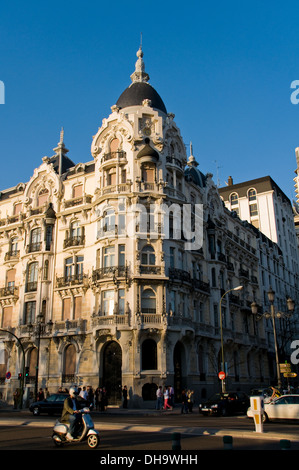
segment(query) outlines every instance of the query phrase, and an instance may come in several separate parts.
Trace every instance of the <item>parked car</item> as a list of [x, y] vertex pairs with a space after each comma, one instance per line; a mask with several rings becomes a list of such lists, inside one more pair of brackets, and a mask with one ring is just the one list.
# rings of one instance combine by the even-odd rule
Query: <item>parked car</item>
[[[264, 403], [264, 407], [263, 422], [266, 422], [270, 420], [280, 419], [284, 419], [299, 420], [299, 394], [287, 394], [279, 397], [268, 403]], [[253, 419], [253, 414], [250, 406], [247, 411], [247, 416]]]
[[271, 387], [266, 387], [268, 388], [252, 389], [250, 392], [250, 396], [263, 396], [266, 401], [272, 396], [273, 389], [272, 391]]
[[64, 401], [67, 396], [68, 398], [68, 394], [60, 393], [56, 393], [58, 394], [53, 394], [51, 395], [47, 398], [41, 401], [33, 402], [35, 403], [30, 404], [29, 409], [35, 416], [41, 415], [39, 414], [44, 413], [51, 415], [57, 414], [61, 414], [62, 413]]
[[239, 391], [230, 391], [228, 392], [224, 392], [218, 393], [211, 397], [208, 401], [204, 403], [199, 405], [199, 412], [205, 415], [219, 415], [224, 416], [241, 413], [246, 414], [248, 408], [250, 404], [250, 400], [247, 394], [243, 392]]

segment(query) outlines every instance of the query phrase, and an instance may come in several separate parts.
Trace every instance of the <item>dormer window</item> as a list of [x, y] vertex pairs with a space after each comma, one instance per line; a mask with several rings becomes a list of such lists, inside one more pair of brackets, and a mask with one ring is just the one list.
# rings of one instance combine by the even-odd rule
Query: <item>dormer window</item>
[[232, 193], [230, 197], [231, 206], [238, 205], [238, 194], [236, 193]]

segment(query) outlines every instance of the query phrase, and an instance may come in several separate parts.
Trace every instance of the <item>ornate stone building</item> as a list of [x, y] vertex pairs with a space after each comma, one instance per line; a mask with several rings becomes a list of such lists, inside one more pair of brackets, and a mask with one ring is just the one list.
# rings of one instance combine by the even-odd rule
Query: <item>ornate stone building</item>
[[[223, 340], [228, 386], [246, 390], [269, 383], [268, 344], [262, 322], [257, 324], [252, 315], [250, 305], [254, 301], [260, 305], [258, 241], [256, 229], [225, 208], [211, 174], [204, 175], [199, 169], [191, 148], [188, 156], [173, 114], [168, 113], [160, 96], [148, 82], [149, 78], [144, 69], [143, 54], [140, 48], [131, 84], [121, 95], [93, 138], [91, 147], [92, 161], [75, 164], [67, 157], [63, 130], [53, 157], [45, 157], [28, 182], [1, 192], [0, 204], [1, 290], [0, 330], [4, 361], [0, 366], [2, 399], [12, 400], [12, 391], [21, 383], [17, 375], [23, 372], [23, 356], [27, 373], [25, 384], [25, 399], [32, 397], [40, 386], [52, 392], [75, 383], [79, 385], [106, 386], [110, 403], [120, 402], [121, 387], [127, 384], [131, 406], [141, 406], [144, 401], [155, 399], [156, 387], [172, 384], [178, 398], [183, 387], [194, 388], [196, 400], [220, 388], [218, 373], [221, 369], [221, 336]], [[4, 379], [8, 369], [12, 378]], [[242, 291], [231, 290], [241, 285]]]

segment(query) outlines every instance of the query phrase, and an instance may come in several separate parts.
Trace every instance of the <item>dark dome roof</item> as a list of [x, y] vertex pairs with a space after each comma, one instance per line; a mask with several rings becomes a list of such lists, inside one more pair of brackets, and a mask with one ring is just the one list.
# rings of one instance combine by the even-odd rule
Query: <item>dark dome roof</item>
[[121, 95], [118, 100], [116, 104], [117, 108], [124, 108], [132, 106], [142, 105], [143, 100], [148, 99], [151, 101], [150, 106], [155, 109], [159, 110], [167, 114], [166, 108], [160, 96], [153, 87], [149, 84], [145, 82], [133, 82]]
[[186, 180], [194, 183], [202, 188], [206, 186], [206, 178], [204, 174], [199, 170], [193, 166], [186, 168], [184, 173]]

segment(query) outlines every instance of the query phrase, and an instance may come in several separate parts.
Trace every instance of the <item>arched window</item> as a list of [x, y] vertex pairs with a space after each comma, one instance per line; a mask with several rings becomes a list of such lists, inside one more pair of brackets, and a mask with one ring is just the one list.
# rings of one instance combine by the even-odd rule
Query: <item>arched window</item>
[[145, 266], [151, 266], [155, 265], [155, 251], [153, 247], [149, 245], [147, 245], [142, 249], [141, 258], [141, 264]]
[[252, 201], [256, 201], [256, 190], [254, 189], [250, 189], [248, 192], [248, 196], [249, 202]]
[[63, 382], [74, 382], [75, 377], [76, 363], [76, 353], [75, 346], [71, 344], [70, 343], [65, 350], [64, 359], [64, 369]]
[[0, 359], [0, 377], [2, 380], [4, 384], [5, 382], [5, 377], [6, 373], [8, 370], [8, 353], [6, 349], [5, 348], [2, 352], [1, 350]]
[[26, 292], [30, 292], [35, 291], [37, 290], [38, 272], [38, 262], [31, 262], [27, 267], [27, 277], [26, 288]]
[[157, 368], [157, 346], [156, 342], [152, 339], [146, 339], [142, 344], [142, 370], [156, 370]]
[[111, 154], [113, 152], [117, 152], [119, 148], [120, 143], [119, 139], [115, 138], [110, 142], [110, 150]]
[[155, 292], [151, 289], [145, 289], [142, 294], [141, 299], [141, 310], [143, 314], [156, 314], [156, 297]]
[[31, 348], [29, 359], [29, 377], [35, 378], [36, 374], [37, 360], [37, 348], [33, 348], [32, 350]]
[[48, 202], [49, 197], [49, 193], [48, 189], [45, 188], [40, 191], [38, 195], [37, 206], [40, 207], [44, 205], [44, 204]]
[[31, 231], [30, 240], [29, 252], [33, 252], [40, 251], [41, 249], [41, 229], [42, 228], [39, 227], [35, 228]]
[[238, 194], [236, 193], [232, 193], [230, 196], [230, 198], [231, 206], [236, 205], [238, 205]]

